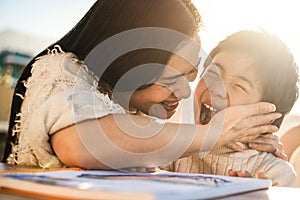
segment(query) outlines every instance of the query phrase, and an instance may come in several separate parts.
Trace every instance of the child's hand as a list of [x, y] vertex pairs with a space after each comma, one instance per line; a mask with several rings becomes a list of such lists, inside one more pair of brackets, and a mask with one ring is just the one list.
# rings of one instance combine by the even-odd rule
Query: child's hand
[[275, 156], [280, 158], [284, 160], [287, 160], [287, 156], [284, 151], [282, 143], [279, 141], [279, 137], [276, 135], [271, 133], [269, 134], [262, 135], [253, 140], [253, 141], [249, 143], [249, 147], [256, 150], [260, 151], [273, 153]]
[[[241, 170], [237, 171], [229, 170], [228, 173], [229, 176], [240, 177], [249, 178], [253, 178], [253, 177], [250, 172], [246, 171], [244, 172]], [[263, 172], [261, 172], [258, 174], [258, 178], [261, 179], [267, 179], [267, 177], [265, 176]]]
[[227, 145], [226, 146], [235, 151], [241, 152], [242, 150], [243, 152], [243, 148], [236, 143], [237, 142], [233, 142], [231, 143], [230, 143]]

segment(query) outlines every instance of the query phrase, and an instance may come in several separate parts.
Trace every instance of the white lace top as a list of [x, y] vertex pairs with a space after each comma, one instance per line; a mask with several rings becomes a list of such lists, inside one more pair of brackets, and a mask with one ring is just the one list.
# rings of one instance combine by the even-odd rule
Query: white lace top
[[12, 151], [7, 161], [10, 164], [14, 163], [18, 164], [45, 167], [59, 167], [63, 166], [54, 153], [49, 142], [49, 136], [62, 129], [68, 126], [84, 120], [91, 119], [100, 118], [106, 115], [116, 113], [125, 113], [125, 110], [119, 105], [110, 100], [108, 95], [101, 94], [97, 88], [98, 84], [98, 78], [88, 71], [86, 66], [71, 53], [65, 53], [57, 47], [47, 55], [37, 58], [35, 63], [32, 66], [32, 75], [24, 84], [27, 89], [24, 96], [18, 95], [24, 99], [22, 104], [21, 111], [17, 116], [16, 124], [13, 130], [13, 134], [17, 134], [17, 144], [12, 146]]

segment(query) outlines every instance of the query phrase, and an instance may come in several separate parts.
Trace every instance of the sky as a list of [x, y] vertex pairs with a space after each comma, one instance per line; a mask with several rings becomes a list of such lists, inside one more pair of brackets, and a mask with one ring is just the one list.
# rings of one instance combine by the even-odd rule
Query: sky
[[[259, 29], [261, 28], [279, 37], [290, 49], [296, 61], [300, 67], [300, 27], [298, 23], [300, 16], [298, 1], [294, 0], [193, 0], [199, 10], [203, 21], [203, 27], [200, 31], [200, 35], [202, 43], [202, 47], [206, 50], [209, 51], [221, 40], [228, 35], [242, 29]], [[299, 98], [291, 112], [293, 114], [300, 115], [300, 100]]]
[[96, 0], [26, 0], [0, 0], [0, 10], [1, 8], [0, 17], [0, 31], [8, 29], [13, 30], [21, 31], [22, 32], [53, 39], [58, 39], [71, 29], [83, 16], [93, 4]]
[[[217, 43], [228, 35], [236, 31], [243, 29], [253, 29], [262, 28], [276, 35], [284, 41], [293, 53], [297, 63], [300, 63], [300, 27], [297, 22], [300, 18], [299, 8], [296, 0], [193, 0], [201, 14], [203, 22], [203, 26], [200, 32], [202, 47], [205, 51], [209, 52]], [[15, 30], [45, 38], [48, 38], [54, 41], [61, 37], [72, 28], [87, 11], [96, 0], [4, 0], [0, 0], [0, 31], [5, 30]], [[294, 110], [300, 111], [300, 103], [297, 103]]]

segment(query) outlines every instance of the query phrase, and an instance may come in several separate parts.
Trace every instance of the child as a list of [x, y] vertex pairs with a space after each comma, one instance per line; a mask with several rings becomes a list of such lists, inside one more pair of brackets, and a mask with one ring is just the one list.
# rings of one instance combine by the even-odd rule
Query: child
[[[209, 124], [212, 117], [218, 112], [226, 107], [236, 105], [240, 105], [263, 101], [274, 103], [277, 107], [277, 111], [285, 115], [290, 111], [298, 96], [298, 90], [297, 83], [298, 79], [297, 66], [294, 61], [293, 57], [287, 47], [277, 38], [263, 31], [248, 31], [244, 30], [233, 34], [222, 41], [212, 50], [204, 64], [204, 71], [195, 91], [195, 119], [197, 124]], [[171, 167], [174, 171], [223, 175], [228, 175], [229, 170], [249, 172], [254, 177], [260, 177], [262, 173], [273, 182], [273, 185], [280, 186], [295, 186], [296, 182], [296, 175], [292, 166], [287, 162], [275, 156], [271, 153], [261, 152], [248, 148], [247, 144], [237, 143], [243, 149], [239, 152], [233, 151], [231, 148], [224, 146], [205, 153], [195, 154], [191, 156], [177, 160]], [[272, 123], [279, 127], [282, 121], [283, 117]]]

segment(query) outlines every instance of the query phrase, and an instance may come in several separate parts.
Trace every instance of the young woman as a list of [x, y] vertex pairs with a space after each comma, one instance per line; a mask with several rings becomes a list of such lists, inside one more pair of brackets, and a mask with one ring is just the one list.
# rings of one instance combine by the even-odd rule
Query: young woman
[[282, 116], [275, 112], [274, 104], [266, 103], [233, 107], [226, 110], [226, 118], [221, 114], [210, 121], [210, 126], [218, 130], [221, 137], [206, 137], [211, 131], [208, 125], [188, 125], [167, 123], [163, 120], [173, 115], [180, 100], [190, 95], [189, 82], [194, 80], [197, 73], [197, 64], [199, 60], [199, 38], [197, 34], [201, 18], [192, 3], [187, 0], [163, 0], [159, 1], [147, 0], [98, 0], [77, 25], [60, 40], [38, 55], [26, 67], [16, 88], [11, 115], [8, 143], [4, 160], [10, 163], [46, 167], [75, 166], [92, 169], [116, 169], [141, 166], [148, 167], [160, 166], [187, 155], [216, 146], [221, 146], [233, 141], [247, 142], [257, 137], [260, 133], [277, 131], [277, 127], [269, 123]]

